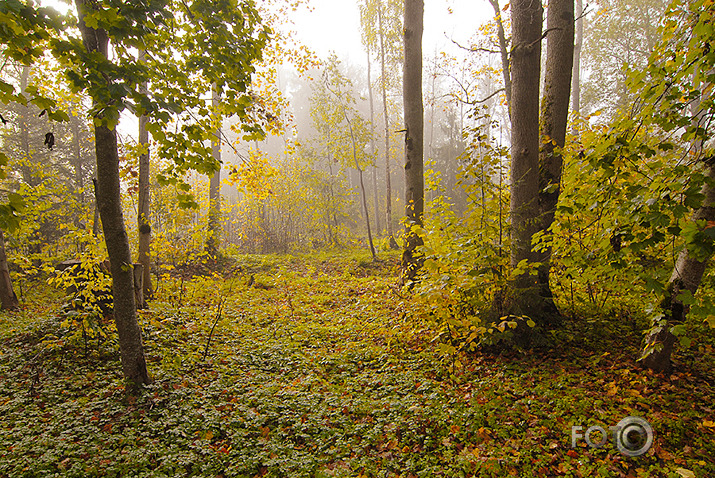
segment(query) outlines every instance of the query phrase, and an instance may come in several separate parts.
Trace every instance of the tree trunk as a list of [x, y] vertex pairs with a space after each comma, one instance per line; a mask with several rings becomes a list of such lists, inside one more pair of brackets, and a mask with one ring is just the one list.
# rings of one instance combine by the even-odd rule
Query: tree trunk
[[[138, 211], [138, 219], [139, 241], [138, 248], [139, 262], [142, 266], [142, 277], [143, 301], [137, 305], [141, 308], [147, 308], [146, 300], [152, 297], [153, 291], [151, 280], [151, 263], [150, 250], [151, 234], [150, 211], [150, 160], [148, 132], [146, 128], [148, 117], [142, 114], [139, 118], [139, 143], [148, 149], [139, 158], [139, 175], [138, 182], [139, 186]], [[144, 83], [141, 88], [142, 94], [147, 94], [147, 87]], [[141, 52], [140, 60], [144, 60], [145, 56], [145, 52]]]
[[495, 12], [495, 18], [497, 25], [497, 33], [499, 44], [501, 58], [503, 78], [508, 111], [511, 115], [511, 104], [512, 90], [510, 70], [509, 59], [509, 52], [501, 15], [501, 10], [498, 0], [489, 0]]
[[[677, 337], [670, 331], [672, 327], [683, 323], [688, 310], [678, 297], [681, 292], [687, 291], [695, 295], [706, 269], [710, 257], [700, 258], [693, 257], [686, 247], [679, 255], [670, 278], [664, 297], [660, 305], [663, 317], [654, 321], [653, 327], [647, 336], [645, 345], [640, 360], [643, 366], [657, 372], [670, 373], [672, 365], [671, 358]], [[707, 174], [711, 182], [705, 184], [702, 191], [704, 198], [703, 204], [693, 215], [693, 222], [704, 221], [709, 224], [715, 220], [715, 157], [705, 158], [707, 165]]]
[[[110, 262], [114, 308], [114, 316], [119, 338], [120, 352], [124, 377], [128, 380], [130, 389], [150, 382], [146, 366], [141, 331], [137, 319], [135, 301], [133, 272], [131, 254], [122, 211], [119, 169], [119, 161], [116, 131], [105, 126], [95, 126], [95, 143], [97, 167], [97, 203]], [[88, 0], [76, 0], [80, 29], [85, 47], [89, 53], [98, 53], [107, 58], [109, 40], [106, 31], [90, 28], [83, 22], [87, 12], [97, 6]]]
[[[370, 54], [368, 50], [367, 57], [367, 75], [370, 112], [370, 118], [371, 138], [370, 136], [371, 154], [376, 161], [375, 129], [374, 124], [374, 100], [371, 76], [371, 67]], [[379, 236], [381, 228], [380, 225], [379, 194], [377, 186], [377, 165], [376, 162], [372, 170], [372, 177], [374, 197], [374, 202], [376, 232]]]
[[405, 126], [405, 212], [406, 218], [405, 239], [405, 248], [402, 255], [402, 268], [403, 282], [413, 281], [422, 265], [423, 259], [417, 248], [423, 243], [421, 238], [413, 228], [423, 224], [424, 201], [424, 185], [423, 162], [424, 111], [422, 93], [422, 45], [424, 0], [405, 0], [404, 27], [404, 60], [403, 95]]
[[19, 301], [14, 291], [8, 265], [3, 232], [0, 229], [0, 302], [1, 300], [3, 310], [17, 310], [19, 307]]
[[385, 132], [385, 160], [386, 182], [386, 224], [389, 243], [391, 248], [396, 249], [398, 246], [394, 238], [394, 231], [392, 223], [391, 186], [390, 155], [390, 140], [389, 121], [387, 96], [386, 59], [384, 40], [384, 35], [382, 19], [382, 9], [378, 3], [378, 20], [380, 44], [381, 68], [381, 88], [383, 103], [383, 109]]
[[[572, 108], [575, 118], [578, 118], [580, 111], [580, 71], [581, 55], [583, 40], [583, 0], [576, 0], [576, 9], [575, 14], [577, 18], [575, 21], [575, 40], [573, 58], [572, 95]], [[574, 136], [578, 134], [578, 129], [574, 122], [573, 131]]]
[[367, 202], [367, 197], [363, 179], [363, 172], [359, 164], [357, 157], [357, 147], [351, 123], [347, 113], [345, 113], [345, 118], [348, 125], [351, 138], [354, 163], [359, 176], [359, 184], [361, 191], [362, 204], [366, 223], [366, 229], [368, 237], [369, 245], [373, 261], [376, 261], [376, 255], [372, 237], [371, 227]]
[[[220, 194], [221, 142], [221, 125], [219, 124], [212, 142], [212, 157], [218, 164], [218, 168], [210, 178], [209, 195], [208, 228], [207, 250], [211, 256], [217, 256], [220, 239]], [[212, 106], [216, 115], [218, 115], [217, 109], [219, 105], [219, 98], [215, 86], [212, 89]]]
[[[549, 0], [547, 15], [547, 56], [540, 124], [541, 148], [539, 159], [540, 182], [539, 186], [540, 232], [547, 235], [555, 217], [555, 212], [559, 196], [563, 162], [561, 151], [565, 144], [566, 131], [568, 119], [571, 79], [573, 67], [574, 35], [574, 0]], [[549, 244], [536, 252], [536, 259], [540, 264], [537, 277], [543, 310], [542, 318], [548, 322], [557, 323], [559, 314], [553, 300], [553, 295], [549, 284], [552, 249]]]
[[[532, 247], [532, 237], [538, 229], [539, 205], [539, 92], [542, 20], [543, 9], [540, 2], [529, 0], [514, 0], [512, 4], [512, 39], [513, 43], [511, 71], [512, 88], [511, 175], [511, 200], [510, 205], [511, 227], [511, 249], [510, 260], [513, 270], [524, 260], [531, 264], [537, 259]], [[530, 305], [538, 293], [537, 283], [529, 273], [522, 273], [515, 276], [511, 286], [511, 296], [507, 300], [507, 309], [512, 313], [518, 315], [529, 315], [533, 313]]]
[[[99, 236], [100, 221], [98, 204], [97, 193], [97, 179], [92, 177], [92, 181], [95, 199], [94, 203], [93, 216], [92, 230], [92, 234], [95, 238]], [[95, 154], [95, 163], [96, 161], [96, 152]]]
[[73, 146], [75, 150], [75, 160], [73, 165], [74, 169], [74, 180], [75, 184], [74, 186], [77, 190], [78, 200], [80, 204], [84, 204], [85, 199], [83, 187], [82, 154], [79, 119], [73, 115], [70, 118], [70, 125], [73, 137]]
[[[33, 160], [33, 156], [36, 152], [32, 150], [30, 139], [30, 123], [32, 120], [32, 106], [29, 104], [25, 106], [20, 106], [20, 113], [18, 118], [20, 133], [20, 145], [22, 157], [22, 161], [20, 165], [19, 164], [23, 182], [33, 188], [37, 186], [37, 181], [33, 176], [33, 172], [30, 165]], [[22, 66], [20, 78], [20, 90], [24, 93], [28, 88], [31, 69], [29, 66]]]

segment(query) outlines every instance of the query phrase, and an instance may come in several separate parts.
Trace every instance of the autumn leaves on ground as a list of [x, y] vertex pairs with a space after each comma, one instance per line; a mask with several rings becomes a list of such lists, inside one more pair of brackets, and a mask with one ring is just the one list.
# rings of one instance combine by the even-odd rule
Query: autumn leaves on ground
[[[711, 352], [677, 356], [678, 370], [669, 378], [635, 369], [633, 360], [640, 344], [641, 319], [615, 314], [599, 317], [570, 317], [549, 351], [441, 355], [433, 342], [432, 325], [417, 320], [413, 302], [394, 286], [398, 258], [387, 254], [376, 264], [364, 253], [333, 256], [242, 256], [214, 272], [199, 268], [162, 277], [155, 300], [140, 314], [153, 382], [137, 397], [126, 398], [111, 321], [97, 322], [58, 308], [63, 296], [40, 281], [25, 283], [22, 311], [0, 316], [0, 476], [239, 476], [331, 477], [503, 476], [706, 477], [715, 473], [715, 418], [712, 408]], [[654, 428], [655, 440], [649, 452], [639, 458], [624, 457], [610, 442], [599, 449], [589, 449], [581, 438], [572, 449], [571, 426], [612, 426], [628, 415], [644, 416]], [[712, 337], [698, 337], [696, 349], [712, 351]]]

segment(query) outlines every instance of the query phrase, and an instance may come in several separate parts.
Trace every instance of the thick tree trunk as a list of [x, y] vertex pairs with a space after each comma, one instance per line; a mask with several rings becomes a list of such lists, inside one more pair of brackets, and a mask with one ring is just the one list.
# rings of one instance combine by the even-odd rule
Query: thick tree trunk
[[406, 217], [405, 246], [402, 256], [402, 266], [403, 282], [413, 281], [422, 265], [423, 260], [417, 249], [422, 243], [422, 238], [414, 231], [413, 226], [422, 226], [423, 221], [424, 203], [423, 147], [424, 111], [422, 93], [422, 45], [424, 0], [405, 0], [404, 27], [404, 60], [403, 95], [405, 126], [405, 213]]
[[[221, 127], [220, 123], [211, 144], [212, 148], [212, 157], [219, 165], [219, 169], [210, 177], [209, 194], [208, 229], [207, 250], [214, 258], [217, 254], [220, 241], [220, 236], [221, 232], [220, 227], [220, 192], [221, 136]], [[215, 112], [219, 105], [219, 98], [215, 86], [212, 90], [212, 105]]]
[[[538, 230], [539, 154], [539, 92], [542, 16], [542, 7], [540, 3], [529, 0], [517, 0], [512, 3], [512, 35], [513, 41], [511, 73], [512, 77], [511, 188], [511, 264], [514, 268], [523, 260], [534, 261], [535, 257], [531, 245], [532, 236]], [[528, 275], [523, 275], [519, 283], [522, 287], [535, 285]]]
[[[129, 387], [133, 388], [150, 382], [147, 370], [140, 327], [137, 320], [134, 289], [133, 268], [128, 238], [124, 224], [121, 200], [119, 165], [116, 130], [103, 126], [95, 126], [95, 143], [97, 167], [97, 203], [110, 262], [114, 308], [114, 316], [119, 338], [120, 352], [124, 376], [129, 382]], [[86, 13], [96, 6], [88, 0], [76, 0], [80, 29], [86, 49], [89, 53], [98, 52], [106, 58], [109, 40], [105, 31], [89, 28], [83, 20]]]
[[[142, 276], [143, 302], [137, 305], [141, 308], [147, 308], [146, 300], [152, 297], [153, 291], [151, 280], [151, 261], [150, 252], [151, 234], [150, 211], [150, 163], [149, 142], [148, 132], [146, 126], [149, 118], [146, 115], [139, 116], [139, 143], [148, 150], [139, 157], [139, 166], [138, 219], [139, 241], [138, 248], [139, 262], [142, 266]], [[146, 94], [148, 90], [145, 83], [141, 88], [142, 93]], [[141, 52], [141, 60], [145, 58], [145, 53]]]
[[[514, 0], [512, 4], [512, 39], [513, 43], [511, 71], [512, 88], [511, 137], [511, 199], [510, 206], [511, 228], [511, 246], [510, 261], [513, 270], [522, 262], [533, 263], [537, 258], [532, 248], [532, 238], [539, 228], [539, 92], [542, 22], [543, 9], [540, 2], [529, 0]], [[536, 315], [532, 305], [538, 301], [538, 283], [528, 272], [514, 275], [505, 298], [506, 310], [497, 311], [501, 316], [505, 313], [531, 316]], [[531, 334], [525, 331], [522, 335], [523, 341], [529, 341]], [[501, 303], [502, 297], [495, 299], [495, 306]]]
[[[563, 161], [561, 150], [564, 147], [568, 117], [574, 45], [574, 0], [549, 0], [547, 15], [547, 57], [540, 125], [541, 147], [539, 158], [540, 181], [539, 186], [540, 231], [545, 234], [549, 234], [549, 230], [554, 221], [560, 190]], [[536, 252], [537, 261], [541, 263], [537, 276], [543, 310], [542, 318], [548, 322], [558, 322], [558, 311], [553, 301], [553, 295], [549, 284], [552, 247], [548, 245]]]
[[385, 132], [385, 150], [386, 192], [386, 225], [389, 243], [391, 248], [396, 249], [398, 246], [394, 238], [394, 231], [392, 221], [391, 181], [390, 148], [389, 114], [388, 113], [387, 92], [386, 59], [381, 5], [378, 5], [378, 21], [380, 45], [381, 67], [381, 88], [383, 104], [383, 109]]
[[[688, 309], [678, 298], [681, 292], [688, 291], [694, 296], [700, 284], [710, 258], [696, 258], [685, 248], [680, 254], [676, 262], [660, 306], [663, 315], [662, 319], [657, 319], [652, 325], [653, 327], [647, 336], [645, 346], [640, 359], [643, 366], [658, 372], [671, 373], [671, 357], [677, 338], [671, 331], [672, 327], [683, 323]], [[693, 222], [704, 221], [709, 224], [715, 221], [715, 187], [710, 183], [706, 183], [703, 189], [704, 199], [703, 205], [696, 211], [692, 218]], [[711, 181], [715, 182], [715, 157], [710, 157], [705, 160], [708, 168], [707, 173]]]
[[5, 247], [4, 235], [2, 231], [0, 231], [0, 299], [3, 310], [15, 310], [19, 308], [19, 301], [14, 291], [8, 265]]

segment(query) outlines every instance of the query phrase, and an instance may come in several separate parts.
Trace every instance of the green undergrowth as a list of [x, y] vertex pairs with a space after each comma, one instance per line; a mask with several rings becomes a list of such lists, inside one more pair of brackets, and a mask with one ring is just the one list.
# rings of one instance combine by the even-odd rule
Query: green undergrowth
[[[556, 336], [557, 348], [504, 355], [438, 355], [429, 327], [412, 322], [411, 306], [404, 293], [394, 287], [399, 258], [393, 254], [374, 264], [364, 255], [346, 254], [339, 256], [240, 256], [225, 273], [210, 270], [192, 278], [168, 274], [160, 280], [157, 295], [141, 316], [149, 367], [154, 381], [138, 398], [125, 396], [115, 341], [82, 337], [62, 328], [57, 294], [38, 285], [21, 312], [0, 315], [0, 477], [127, 477], [131, 476], [284, 477], [430, 477], [503, 476], [704, 477], [715, 476], [715, 415], [713, 411], [712, 340], [704, 336], [678, 357], [677, 373], [667, 378], [638, 370], [633, 362], [643, 325], [623, 312], [569, 318]], [[611, 426], [630, 414], [645, 417], [655, 430], [654, 446], [643, 457], [623, 457], [610, 443], [599, 449], [589, 449], [583, 440], [571, 447], [571, 426]]]

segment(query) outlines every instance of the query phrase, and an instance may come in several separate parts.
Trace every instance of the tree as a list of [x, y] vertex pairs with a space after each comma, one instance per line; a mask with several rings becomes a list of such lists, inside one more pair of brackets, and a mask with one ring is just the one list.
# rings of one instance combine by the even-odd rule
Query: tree
[[[645, 345], [640, 359], [643, 366], [658, 372], [670, 373], [672, 368], [671, 357], [684, 323], [688, 308], [688, 298], [694, 297], [700, 285], [712, 254], [712, 248], [704, 255], [702, 250], [692, 250], [687, 247], [680, 252], [667, 285], [664, 290], [663, 297], [659, 307], [661, 313], [653, 322], [653, 326], [646, 337]], [[715, 220], [715, 156], [701, 158], [705, 165], [708, 180], [702, 188], [703, 204], [694, 213], [691, 220], [695, 225], [712, 224]]]
[[615, 0], [602, 3], [597, 14], [586, 25], [587, 40], [581, 55], [589, 73], [582, 85], [580, 97], [581, 109], [591, 112], [601, 109], [605, 114], [604, 118], [614, 119], [616, 110], [630, 107], [635, 97], [627, 83], [627, 72], [624, 65], [633, 70], [645, 68], [648, 62], [649, 55], [659, 40], [657, 26], [668, 2], [667, 0]]
[[[363, 174], [364, 167], [360, 163], [366, 164], [365, 151], [368, 142], [372, 140], [372, 135], [368, 131], [366, 123], [359, 114], [355, 107], [356, 102], [352, 92], [352, 82], [340, 72], [338, 57], [331, 56], [322, 75], [323, 80], [319, 86], [315, 88], [311, 103], [311, 112], [316, 128], [322, 136], [326, 137], [328, 141], [326, 147], [335, 162], [342, 164], [347, 164], [351, 163], [358, 173], [358, 177], [361, 194], [362, 211], [365, 218], [369, 246], [373, 259], [377, 258], [373, 244], [366, 190], [364, 185]], [[346, 144], [350, 144], [351, 148], [346, 152]], [[329, 167], [331, 161], [329, 156]]]
[[363, 31], [363, 41], [368, 51], [376, 51], [379, 56], [381, 69], [380, 86], [382, 98], [384, 125], [385, 171], [386, 189], [386, 223], [388, 237], [391, 249], [399, 247], [394, 238], [394, 231], [392, 219], [392, 197], [390, 151], [390, 121], [387, 94], [388, 94], [389, 81], [388, 70], [401, 62], [400, 53], [401, 27], [400, 18], [402, 11], [401, 2], [394, 0], [386, 2], [375, 0], [368, 0], [365, 5], [361, 5], [361, 23]]
[[4, 235], [0, 229], [0, 299], [2, 310], [15, 310], [19, 308], [19, 302], [17, 296], [14, 291], [8, 265], [6, 253]]
[[[377, 150], [375, 142], [374, 105], [374, 99], [371, 75], [371, 65], [370, 52], [367, 50], [367, 72], [368, 92], [370, 112], [370, 120], [371, 138], [370, 143], [371, 151], [371, 155], [375, 158], [377, 154]], [[374, 206], [376, 230], [378, 234], [381, 229], [380, 222], [380, 208], [379, 195], [377, 183], [377, 165], [375, 164], [372, 168], [372, 176], [374, 199]]]
[[416, 249], [423, 243], [416, 229], [423, 225], [424, 199], [423, 147], [424, 111], [422, 93], [422, 42], [424, 7], [424, 0], [405, 0], [404, 11], [404, 55], [403, 96], [405, 127], [405, 211], [406, 218], [405, 229], [405, 245], [402, 257], [403, 281], [413, 281], [423, 262], [423, 258]]
[[[223, 110], [247, 120], [242, 128], [248, 135], [262, 135], [261, 126], [247, 119], [253, 101], [246, 92], [254, 67], [268, 36], [252, 3], [214, 2], [198, 0], [173, 3], [162, 0], [133, 4], [76, 0], [81, 41], [57, 35], [51, 42], [53, 54], [64, 64], [70, 84], [78, 91], [86, 90], [94, 103], [90, 114], [94, 122], [97, 163], [97, 202], [111, 265], [114, 300], [114, 314], [118, 332], [124, 375], [132, 387], [149, 382], [135, 307], [131, 256], [121, 206], [116, 128], [121, 110], [128, 108], [151, 119], [147, 128], [158, 145], [158, 155], [171, 161], [172, 167], [159, 178], [162, 182], [177, 184], [184, 191], [190, 190], [181, 178], [190, 168], [205, 173], [215, 171], [219, 166], [206, 153], [205, 143], [211, 136], [212, 113], [201, 97], [214, 84], [231, 102]], [[147, 51], [143, 62], [137, 60], [134, 48]], [[189, 193], [178, 198], [187, 206], [194, 203]], [[151, 94], [142, 94], [140, 85], [150, 81]], [[167, 124], [176, 121], [174, 132], [168, 131]], [[110, 42], [113, 50], [112, 60], [107, 56]]]
[[[661, 300], [647, 336], [640, 360], [643, 366], [659, 372], [669, 373], [671, 369], [671, 355], [679, 339], [686, 342], [684, 321], [715, 249], [715, 154], [709, 142], [713, 136], [713, 120], [715, 116], [715, 98], [711, 92], [714, 82], [715, 58], [711, 50], [715, 37], [712, 27], [712, 5], [706, 0], [689, 1], [678, 0], [671, 4], [661, 31], [661, 40], [650, 56], [647, 69], [635, 75], [643, 106], [638, 119], [642, 124], [655, 126], [662, 131], [675, 133], [678, 140], [683, 143], [684, 157], [690, 156], [694, 161], [689, 178], [687, 191], [673, 191], [673, 195], [685, 193], [684, 203], [694, 209], [691, 219], [677, 228], [685, 240], [666, 285], [661, 292]], [[671, 201], [670, 194], [660, 201]], [[660, 148], [668, 148], [669, 142]]]
[[511, 117], [512, 121], [511, 142], [511, 201], [510, 205], [511, 227], [511, 246], [510, 261], [515, 273], [508, 305], [508, 309], [518, 315], [531, 313], [529, 306], [531, 302], [538, 294], [536, 281], [525, 269], [526, 264], [535, 262], [537, 258], [532, 248], [532, 237], [538, 231], [539, 203], [539, 88], [542, 24], [542, 3], [529, 0], [517, 0], [512, 3], [512, 40], [513, 44], [511, 66], [512, 94]]
[[509, 56], [508, 43], [506, 37], [501, 14], [502, 12], [498, 0], [489, 0], [490, 3], [495, 13], [495, 19], [497, 27], [497, 33], [502, 66], [502, 72], [504, 84], [504, 88], [507, 104], [508, 111], [511, 111], [511, 96], [512, 92], [511, 77], [509, 62]]
[[[575, 40], [573, 52], [572, 94], [572, 110], [577, 118], [580, 113], [581, 109], [580, 91], [581, 89], [581, 56], [583, 44], [583, 25], [584, 21], [583, 0], [576, 0], [575, 5], [576, 10], [575, 13]], [[576, 134], [576, 128], [574, 125], [574, 134]]]
[[[119, 159], [115, 126], [108, 122], [108, 116], [100, 112], [107, 106], [106, 101], [101, 95], [104, 89], [111, 88], [113, 81], [106, 75], [100, 74], [102, 78], [95, 78], [105, 88], [92, 88], [90, 92], [97, 115], [95, 123], [95, 141], [97, 168], [97, 202], [110, 262], [115, 321], [119, 338], [122, 366], [125, 378], [130, 381], [131, 387], [139, 386], [150, 382], [142, 341], [141, 330], [137, 321], [131, 253], [122, 212], [119, 171]], [[86, 22], [102, 11], [98, 5], [85, 0], [76, 0], [76, 4], [81, 35], [87, 54], [93, 58], [98, 58], [100, 63], [109, 63], [108, 56], [109, 36], [107, 30], [90, 26]]]
[[[138, 197], [138, 209], [137, 214], [139, 238], [138, 250], [139, 262], [142, 266], [142, 277], [143, 297], [145, 301], [152, 296], [153, 292], [151, 281], [151, 257], [150, 253], [151, 233], [150, 206], [151, 201], [150, 176], [150, 154], [149, 135], [146, 127], [148, 119], [147, 115], [140, 115], [139, 120], [139, 132], [138, 137], [141, 153], [139, 158]], [[141, 87], [140, 92], [145, 95], [149, 93], [145, 82]], [[141, 52], [140, 61], [145, 59], [147, 53]], [[137, 305], [145, 308], [146, 303]]]
[[567, 128], [574, 47], [574, 0], [549, 0], [547, 14], [547, 50], [544, 85], [540, 123], [541, 149], [539, 153], [539, 231], [545, 239], [537, 251], [539, 294], [542, 308], [538, 316], [547, 321], [556, 321], [559, 314], [553, 301], [553, 296], [549, 282], [552, 247], [548, 240], [549, 232], [554, 220], [559, 196], [563, 162], [561, 150], [564, 148]]
[[[220, 200], [221, 170], [220, 166], [210, 177], [209, 194], [208, 229], [207, 250], [211, 256], [215, 257], [218, 251], [218, 245], [220, 241], [220, 212], [221, 202]], [[212, 106], [217, 118], [218, 124], [211, 140], [211, 155], [213, 160], [220, 165], [221, 161], [221, 117], [218, 113], [218, 109], [220, 102], [216, 88], [212, 88], [211, 97]]]

